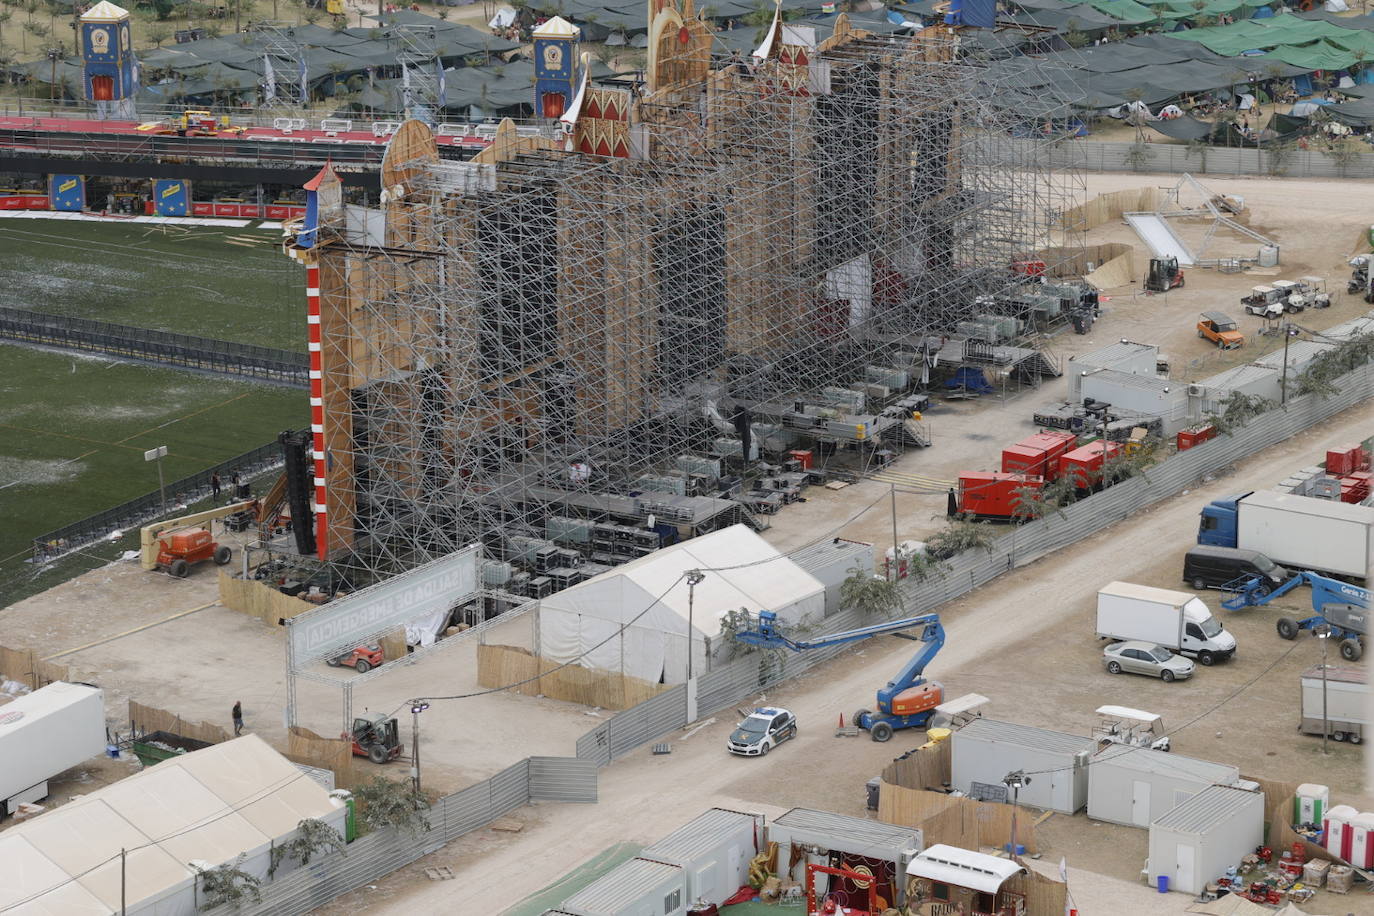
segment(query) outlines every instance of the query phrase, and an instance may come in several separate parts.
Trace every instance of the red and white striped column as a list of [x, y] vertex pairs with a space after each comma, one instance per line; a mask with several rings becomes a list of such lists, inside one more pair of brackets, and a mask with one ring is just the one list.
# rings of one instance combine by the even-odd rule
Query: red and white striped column
[[317, 553], [320, 559], [327, 559], [327, 535], [326, 474], [321, 341], [320, 270], [318, 263], [307, 264], [307, 308], [311, 420], [315, 502], [315, 530]]

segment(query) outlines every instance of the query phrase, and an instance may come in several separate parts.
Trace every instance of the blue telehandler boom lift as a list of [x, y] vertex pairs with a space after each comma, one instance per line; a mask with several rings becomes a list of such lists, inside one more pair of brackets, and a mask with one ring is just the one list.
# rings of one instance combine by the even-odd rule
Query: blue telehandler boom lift
[[[926, 680], [923, 675], [924, 669], [943, 647], [945, 634], [937, 613], [894, 620], [819, 637], [813, 640], [795, 640], [778, 630], [774, 611], [759, 611], [757, 627], [737, 632], [735, 639], [746, 644], [767, 648], [785, 648], [797, 652], [860, 641], [881, 635], [892, 634], [920, 642], [922, 646], [901, 671], [877, 693], [877, 712], [864, 708], [854, 714], [852, 724], [869, 731], [873, 741], [888, 741], [896, 729], [925, 728], [943, 698], [943, 689], [940, 683]], [[905, 635], [901, 631], [919, 628], [919, 635]]]
[[1248, 606], [1263, 606], [1304, 583], [1311, 587], [1312, 616], [1300, 620], [1284, 617], [1277, 620], [1276, 629], [1282, 638], [1292, 640], [1303, 630], [1310, 630], [1322, 625], [1330, 625], [1332, 637], [1339, 639], [1341, 658], [1352, 662], [1360, 660], [1363, 653], [1363, 640], [1367, 630], [1367, 618], [1370, 601], [1368, 590], [1345, 582], [1302, 570], [1272, 591], [1258, 578], [1250, 577], [1228, 584], [1227, 588], [1236, 592], [1233, 597], [1222, 602], [1223, 607], [1233, 611]]

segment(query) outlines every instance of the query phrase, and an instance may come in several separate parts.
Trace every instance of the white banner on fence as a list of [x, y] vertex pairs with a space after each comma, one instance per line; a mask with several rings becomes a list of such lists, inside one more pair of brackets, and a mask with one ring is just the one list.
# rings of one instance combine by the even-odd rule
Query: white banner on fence
[[470, 546], [320, 608], [287, 620], [289, 656], [297, 665], [348, 649], [387, 630], [450, 608], [477, 593], [480, 544]]

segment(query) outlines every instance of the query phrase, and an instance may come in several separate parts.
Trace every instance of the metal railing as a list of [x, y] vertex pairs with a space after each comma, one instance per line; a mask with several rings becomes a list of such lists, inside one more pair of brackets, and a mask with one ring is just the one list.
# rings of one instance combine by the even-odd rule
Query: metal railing
[[180, 368], [187, 368], [240, 378], [252, 378], [300, 388], [308, 387], [309, 356], [303, 353], [122, 325], [95, 320], [41, 313], [10, 307], [0, 307], [0, 338], [62, 349], [97, 353]]
[[[34, 563], [48, 562], [87, 545], [106, 539], [114, 532], [129, 530], [164, 515], [164, 505], [161, 491], [154, 491], [34, 538], [32, 546]], [[243, 454], [181, 479], [165, 484], [166, 506], [187, 505], [212, 495], [211, 477], [218, 474], [226, 493], [231, 489], [231, 476], [236, 472], [246, 479], [284, 464], [281, 445], [275, 440]]]

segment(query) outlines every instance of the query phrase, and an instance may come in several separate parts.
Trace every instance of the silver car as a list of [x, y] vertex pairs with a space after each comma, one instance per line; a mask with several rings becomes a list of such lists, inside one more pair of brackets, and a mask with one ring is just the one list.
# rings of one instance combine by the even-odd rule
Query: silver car
[[1108, 672], [1114, 674], [1128, 672], [1160, 677], [1164, 682], [1186, 679], [1193, 675], [1195, 666], [1193, 662], [1171, 652], [1163, 646], [1141, 641], [1128, 641], [1111, 644], [1104, 649], [1103, 660]]

